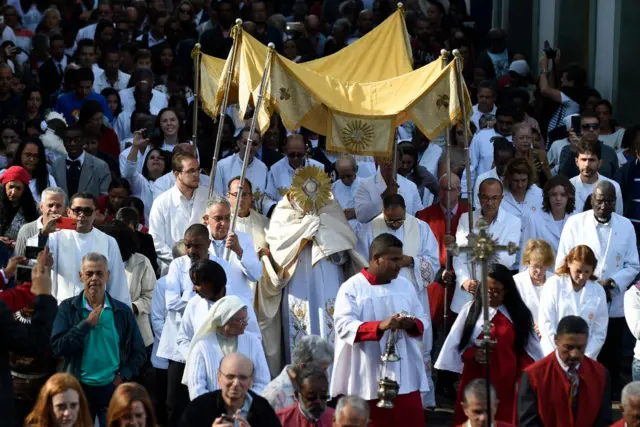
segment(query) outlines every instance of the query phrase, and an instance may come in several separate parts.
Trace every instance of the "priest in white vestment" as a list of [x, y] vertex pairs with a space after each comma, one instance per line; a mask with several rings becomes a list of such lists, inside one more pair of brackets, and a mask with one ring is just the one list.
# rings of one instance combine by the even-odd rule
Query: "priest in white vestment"
[[[483, 215], [489, 226], [487, 231], [499, 245], [507, 245], [510, 241], [519, 244], [521, 232], [521, 223], [519, 219], [503, 210], [501, 206], [503, 190], [502, 183], [494, 178], [489, 178], [482, 182], [479, 188], [480, 211], [474, 211], [473, 216], [474, 223], [473, 232], [478, 234], [477, 221]], [[473, 296], [480, 285], [478, 280], [481, 276], [481, 270], [480, 265], [475, 264], [475, 271], [472, 275], [472, 267], [468, 253], [461, 253], [453, 258], [453, 264], [457, 282], [451, 304], [451, 310], [458, 314], [464, 305], [473, 300]], [[463, 215], [460, 219], [456, 235], [456, 243], [461, 246], [466, 246], [468, 242], [469, 226], [469, 219], [467, 215]], [[508, 267], [513, 265], [517, 259], [515, 254], [511, 255], [506, 251], [500, 251], [495, 254], [494, 261]]]
[[[289, 362], [295, 344], [302, 336], [310, 334], [320, 335], [332, 344], [335, 338], [333, 314], [337, 291], [345, 276], [345, 269], [353, 264], [362, 267], [365, 263], [355, 250], [357, 238], [348, 224], [341, 207], [331, 197], [329, 177], [321, 170], [312, 165], [298, 170], [290, 191], [278, 204], [273, 212], [266, 238], [271, 254], [281, 271], [267, 271], [273, 283], [279, 288], [283, 288], [282, 312], [285, 358]], [[309, 183], [310, 192], [320, 195], [315, 204], [301, 186]], [[268, 300], [271, 305], [277, 304], [277, 294]], [[301, 183], [296, 184], [296, 177], [301, 177]]]
[[317, 161], [312, 159], [307, 159], [307, 147], [303, 136], [299, 134], [290, 134], [286, 139], [284, 150], [285, 156], [277, 162], [271, 166], [267, 180], [267, 188], [266, 193], [271, 199], [277, 202], [286, 194], [291, 184], [295, 171], [301, 167], [312, 165], [324, 170], [324, 165]]
[[[383, 199], [384, 210], [382, 214], [363, 226], [358, 235], [357, 250], [365, 259], [369, 259], [369, 249], [374, 239], [381, 234], [388, 233], [399, 239], [403, 244], [403, 258], [401, 265], [400, 275], [413, 284], [419, 300], [427, 317], [430, 315], [430, 309], [427, 288], [433, 281], [436, 273], [440, 268], [438, 243], [428, 224], [406, 213], [404, 201], [400, 195], [390, 195]], [[431, 354], [433, 339], [433, 330], [425, 327], [422, 349], [427, 376], [431, 379]], [[423, 396], [425, 407], [435, 406], [435, 397], [432, 392], [430, 396]]]
[[[253, 307], [255, 284], [262, 275], [262, 265], [254, 248], [254, 244], [248, 235], [237, 230], [234, 232], [230, 231], [231, 215], [231, 206], [228, 200], [219, 195], [215, 195], [211, 200], [207, 202], [206, 218], [211, 237], [210, 253], [221, 259], [229, 260], [230, 268], [230, 281], [234, 287], [233, 294], [239, 296], [248, 302]], [[224, 256], [228, 251], [229, 257]]]
[[[401, 240], [385, 232], [374, 239], [370, 248], [369, 266], [342, 284], [338, 292], [335, 309], [336, 341], [334, 362], [330, 387], [330, 396], [356, 395], [368, 401], [371, 409], [371, 419], [373, 427], [390, 426], [425, 426], [421, 393], [429, 392], [429, 383], [425, 372], [420, 342], [423, 338], [425, 329], [431, 328], [429, 317], [423, 310], [413, 285], [399, 275], [403, 256], [403, 246]], [[399, 394], [394, 400], [394, 409], [376, 408], [378, 382], [381, 378], [381, 357], [384, 353], [391, 331], [397, 331], [396, 353], [400, 356], [400, 361], [386, 364], [386, 376], [399, 383]], [[414, 318], [402, 317], [402, 314], [414, 316]]]
[[[254, 193], [254, 201], [259, 212], [267, 214], [269, 210], [275, 203], [265, 196], [267, 185], [268, 168], [264, 163], [255, 156], [262, 143], [261, 136], [256, 132], [253, 136], [253, 143], [249, 155], [249, 161], [246, 172], [246, 178], [251, 181]], [[214, 184], [214, 191], [219, 195], [225, 195], [228, 191], [230, 182], [235, 178], [241, 176], [244, 156], [246, 149], [246, 145], [249, 139], [250, 129], [246, 128], [239, 133], [237, 141], [238, 153], [237, 153], [218, 162]]]
[[338, 179], [333, 183], [332, 188], [333, 196], [343, 209], [346, 217], [353, 231], [357, 234], [362, 225], [356, 217], [355, 210], [355, 193], [361, 179], [358, 175], [359, 167], [354, 157], [350, 155], [344, 155], [337, 159], [335, 166], [338, 175]]
[[76, 230], [60, 230], [50, 234], [47, 238], [40, 234], [40, 245], [44, 246], [45, 240], [53, 257], [52, 276], [52, 294], [59, 303], [66, 299], [76, 296], [83, 291], [84, 286], [79, 277], [82, 257], [91, 252], [99, 253], [107, 257], [110, 276], [106, 286], [106, 291], [114, 298], [130, 306], [131, 300], [124, 265], [118, 245], [115, 239], [97, 229], [93, 225], [97, 211], [97, 205], [94, 197], [87, 193], [79, 193], [72, 198], [67, 212], [68, 216], [76, 221]]
[[155, 199], [151, 209], [149, 220], [149, 232], [153, 238], [155, 247], [159, 260], [167, 264], [172, 262], [172, 253], [171, 249], [174, 243], [182, 239], [186, 230], [190, 225], [201, 223], [205, 210], [205, 206], [208, 196], [208, 188], [200, 186], [198, 162], [193, 154], [181, 153], [174, 158], [173, 165], [179, 165], [178, 169], [174, 169], [173, 173], [176, 177], [176, 185]]
[[[282, 288], [275, 285], [269, 277], [277, 275], [276, 271], [278, 268], [268, 248], [266, 240], [266, 233], [269, 226], [269, 219], [252, 209], [253, 199], [252, 184], [249, 180], [245, 180], [245, 184], [236, 222], [236, 230], [246, 234], [251, 238], [256, 253], [262, 264], [263, 272], [262, 276], [258, 282], [252, 285], [255, 290], [254, 305], [263, 339], [263, 346], [272, 377], [276, 377], [282, 369], [283, 365], [282, 336], [282, 326], [280, 305]], [[241, 179], [237, 178], [230, 182], [230, 189], [227, 196], [233, 210], [238, 200], [238, 191]], [[268, 274], [266, 270], [270, 270], [273, 274]], [[270, 304], [272, 300], [276, 303]]]

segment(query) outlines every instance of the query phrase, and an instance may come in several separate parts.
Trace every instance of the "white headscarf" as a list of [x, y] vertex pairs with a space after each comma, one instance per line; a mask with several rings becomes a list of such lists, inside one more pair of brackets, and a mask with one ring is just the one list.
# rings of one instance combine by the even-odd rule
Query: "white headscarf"
[[194, 347], [197, 342], [210, 334], [215, 333], [221, 327], [227, 323], [240, 311], [248, 308], [247, 304], [240, 298], [234, 295], [230, 295], [219, 299], [210, 309], [205, 320], [195, 334], [189, 346], [182, 383], [186, 385], [188, 381], [189, 360]]

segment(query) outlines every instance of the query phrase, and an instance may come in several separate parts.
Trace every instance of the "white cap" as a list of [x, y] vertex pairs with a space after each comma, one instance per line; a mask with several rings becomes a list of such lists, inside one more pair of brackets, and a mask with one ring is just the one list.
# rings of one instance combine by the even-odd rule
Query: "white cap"
[[524, 77], [530, 74], [530, 68], [525, 60], [516, 60], [511, 63], [509, 70], [515, 72], [521, 76]]

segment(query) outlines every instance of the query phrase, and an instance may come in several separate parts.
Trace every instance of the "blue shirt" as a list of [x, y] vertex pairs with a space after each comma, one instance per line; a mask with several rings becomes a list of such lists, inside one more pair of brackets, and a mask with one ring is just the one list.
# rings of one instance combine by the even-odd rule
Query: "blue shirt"
[[64, 94], [59, 97], [56, 104], [55, 110], [64, 116], [68, 124], [72, 124], [76, 122], [81, 108], [87, 100], [95, 100], [101, 104], [105, 117], [111, 122], [113, 119], [112, 113], [104, 96], [92, 91], [86, 99], [82, 100], [78, 100], [74, 92]]

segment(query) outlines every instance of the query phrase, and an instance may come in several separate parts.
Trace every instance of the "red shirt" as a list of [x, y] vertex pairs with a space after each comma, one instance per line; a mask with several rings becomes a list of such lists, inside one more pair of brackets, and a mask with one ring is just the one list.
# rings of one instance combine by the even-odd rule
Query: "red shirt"
[[276, 414], [283, 427], [331, 427], [333, 422], [334, 409], [327, 407], [322, 416], [314, 423], [304, 417], [298, 408], [298, 401], [292, 405], [286, 408], [279, 409]]

